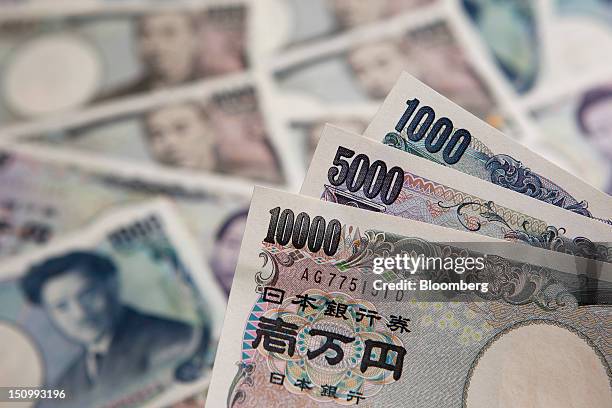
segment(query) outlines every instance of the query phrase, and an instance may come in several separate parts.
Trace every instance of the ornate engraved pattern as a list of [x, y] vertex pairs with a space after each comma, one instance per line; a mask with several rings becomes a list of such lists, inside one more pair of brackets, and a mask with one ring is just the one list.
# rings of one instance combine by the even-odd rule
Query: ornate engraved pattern
[[383, 139], [383, 143], [389, 146], [393, 147], [402, 151], [410, 153], [420, 157], [422, 157], [442, 165], [446, 165], [445, 163], [439, 160], [432, 155], [417, 149], [413, 147], [411, 143], [407, 141], [399, 134], [395, 132], [388, 132]]
[[[422, 192], [429, 196], [432, 195], [437, 198], [452, 202], [453, 206], [445, 206], [438, 203], [441, 207], [446, 209], [458, 205], [465, 203], [471, 204], [476, 206], [480, 206], [486, 202], [475, 197], [440, 184], [437, 184], [421, 177], [406, 173], [404, 186], [408, 186], [412, 191]], [[546, 226], [543, 221], [530, 217], [507, 208], [496, 206], [490, 201], [496, 208], [496, 212], [501, 215], [507, 222], [511, 222], [516, 224], [524, 222], [528, 220], [533, 227], [545, 228]]]
[[[553, 182], [533, 172], [519, 161], [508, 155], [502, 154], [493, 155], [481, 142], [476, 143], [474, 138], [470, 146], [474, 154], [480, 155], [484, 165], [484, 170], [488, 170], [491, 182], [513, 191], [518, 192], [587, 217], [596, 219], [606, 223], [612, 225], [612, 219], [605, 219], [595, 218], [588, 209], [587, 201], [579, 201]], [[383, 143], [401, 150], [427, 159], [442, 165], [447, 165], [423, 149], [416, 147], [396, 132], [388, 132], [383, 139]]]
[[[565, 191], [560, 189], [553, 183], [532, 172], [529, 168], [524, 167], [522, 163], [507, 155], [499, 154], [489, 158], [485, 165], [486, 169], [490, 170], [490, 178], [493, 183], [520, 193], [591, 218], [592, 214], [587, 210], [588, 204], [584, 201], [579, 202]], [[549, 184], [555, 187], [555, 189], [547, 188], [544, 184]]]
[[243, 387], [253, 387], [253, 380], [252, 375], [255, 369], [254, 363], [237, 362], [238, 370], [230, 386], [226, 403], [227, 408], [233, 408], [243, 403], [246, 399], [247, 392]]
[[263, 263], [259, 270], [255, 273], [256, 291], [258, 293], [262, 293], [264, 287], [274, 285], [278, 279], [279, 269], [278, 265], [281, 263], [276, 256], [270, 253], [269, 251], [263, 250], [258, 256], [263, 259]]
[[479, 231], [482, 225], [478, 220], [472, 226], [464, 221], [464, 209], [471, 207], [481, 208], [479, 215], [491, 222], [503, 223], [510, 231], [504, 235], [504, 239], [514, 240], [526, 243], [530, 245], [586, 258], [607, 262], [612, 262], [612, 248], [601, 244], [597, 244], [585, 237], [576, 237], [572, 239], [564, 236], [566, 230], [561, 227], [548, 226], [540, 233], [535, 233], [528, 230], [530, 223], [526, 219], [522, 224], [522, 229], [517, 229], [511, 226], [509, 222], [497, 211], [493, 202], [480, 203], [475, 201], [468, 201], [460, 204], [446, 205], [441, 202], [437, 204], [443, 208], [456, 208], [457, 219], [465, 228], [471, 231]]

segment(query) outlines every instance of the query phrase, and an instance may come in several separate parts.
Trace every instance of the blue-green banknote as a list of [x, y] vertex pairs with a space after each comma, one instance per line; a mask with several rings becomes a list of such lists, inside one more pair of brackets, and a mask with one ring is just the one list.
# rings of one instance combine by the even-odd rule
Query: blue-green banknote
[[207, 384], [226, 305], [222, 291], [200, 256], [197, 246], [168, 201], [154, 200], [147, 203], [131, 206], [105, 214], [88, 227], [70, 234], [44, 247], [3, 262], [0, 272], [0, 336], [3, 373], [10, 372], [10, 384], [4, 374], [4, 385], [37, 387], [62, 391], [51, 398], [38, 399], [37, 406], [85, 407], [163, 405], [190, 395]]
[[542, 49], [538, 32], [537, 3], [526, 0], [461, 0], [462, 9], [478, 33], [499, 69], [518, 93], [525, 93], [532, 89], [537, 81], [542, 65], [541, 57]]

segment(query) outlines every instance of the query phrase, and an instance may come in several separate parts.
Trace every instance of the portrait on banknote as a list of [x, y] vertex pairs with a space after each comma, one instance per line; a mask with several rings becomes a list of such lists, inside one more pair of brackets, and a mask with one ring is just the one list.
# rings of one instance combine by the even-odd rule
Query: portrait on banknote
[[317, 0], [305, 2], [298, 0], [272, 2], [271, 6], [282, 12], [293, 24], [286, 28], [278, 40], [280, 49], [285, 49], [310, 43], [329, 39], [354, 29], [381, 22], [405, 14], [421, 10], [429, 5], [435, 4], [438, 0], [389, 0], [371, 1], [349, 0]]
[[[601, 83], [595, 86], [587, 87], [573, 93], [560, 90], [557, 94], [563, 96], [559, 98], [554, 96], [534, 106], [531, 110], [531, 114], [542, 134], [535, 143], [536, 147], [544, 150], [552, 157], [580, 174], [587, 181], [609, 194], [612, 193], [612, 121], [610, 115], [612, 111], [612, 87], [607, 83]], [[599, 164], [594, 167], [593, 163]]]
[[[593, 148], [599, 152], [603, 159], [607, 161], [609, 165], [612, 165], [612, 119], [610, 115], [612, 112], [612, 85], [606, 85], [589, 90], [583, 94], [582, 98], [576, 112], [576, 120], [584, 138]], [[604, 189], [608, 194], [612, 194], [612, 168], [610, 168], [607, 183]]]
[[217, 90], [211, 89], [205, 97], [172, 98], [130, 113], [107, 116], [76, 126], [68, 126], [58, 131], [28, 136], [29, 140], [88, 152], [97, 156], [118, 159], [134, 159], [138, 163], [166, 168], [215, 173], [254, 180], [279, 183], [284, 180], [279, 156], [271, 138], [270, 119], [266, 116], [257, 89], [250, 85], [238, 85]]
[[213, 334], [218, 328], [223, 302], [214, 283], [209, 293], [203, 293], [199, 280], [206, 277], [196, 275], [207, 272], [197, 268], [200, 264], [178, 247], [180, 234], [175, 233], [173, 214], [167, 215], [167, 207], [161, 209], [144, 205], [141, 213], [117, 213], [114, 218], [106, 218], [107, 223], [77, 233], [71, 241], [58, 242], [54, 248], [40, 250], [38, 254], [27, 255], [7, 266], [0, 284], [3, 311], [0, 325], [12, 325], [31, 340], [37, 356], [35, 364], [26, 370], [42, 373], [38, 384], [27, 384], [64, 390], [67, 399], [41, 401], [40, 406], [92, 406], [104, 401], [117, 403], [127, 398], [143, 403], [173, 391], [176, 384], [189, 384], [203, 380], [214, 352]]
[[248, 209], [241, 209], [230, 214], [222, 220], [214, 236], [214, 242], [213, 249], [211, 253], [211, 269], [220, 285], [224, 290], [226, 295], [229, 295], [239, 254], [240, 247], [248, 213]]
[[143, 313], [121, 302], [119, 298], [120, 286], [117, 267], [111, 259], [93, 252], [75, 251], [48, 259], [28, 270], [21, 282], [21, 288], [30, 304], [41, 308], [55, 329], [67, 340], [76, 344], [86, 350], [60, 376], [55, 386], [66, 390], [72, 395], [78, 394], [81, 390], [112, 385], [138, 375], [143, 375], [157, 358], [168, 350], [186, 348], [193, 337], [193, 327], [177, 320], [166, 319]]
[[210, 4], [196, 8], [150, 9], [142, 7], [131, 10], [101, 13], [75, 13], [59, 16], [49, 15], [27, 17], [0, 22], [0, 31], [3, 41], [0, 47], [3, 56], [0, 60], [4, 88], [0, 105], [0, 120], [6, 123], [89, 106], [93, 104], [113, 102], [120, 98], [140, 96], [147, 92], [192, 84], [207, 79], [246, 70], [250, 64], [246, 47], [247, 27], [249, 11], [246, 5], [237, 2], [233, 4]]
[[[290, 93], [327, 102], [337, 102], [382, 100], [391, 89], [403, 71], [407, 71], [434, 89], [478, 116], [485, 119], [494, 117], [497, 112], [496, 104], [490, 91], [469, 60], [448, 24], [442, 20], [414, 27], [409, 27], [399, 35], [380, 35], [350, 45], [346, 48], [332, 53], [323, 53], [316, 58], [311, 58], [276, 71], [276, 79], [283, 90]], [[323, 80], [326, 84], [325, 88], [320, 85]]]
[[0, 408], [36, 391], [51, 397], [34, 396], [22, 406], [76, 408], [312, 407], [517, 408], [612, 408], [612, 35], [612, 0], [55, 0], [0, 0]]
[[307, 166], [311, 163], [312, 156], [316, 148], [326, 123], [336, 123], [344, 129], [360, 134], [364, 131], [367, 126], [367, 119], [363, 117], [348, 115], [344, 116], [325, 117], [316, 119], [305, 119], [301, 120], [297, 118], [291, 121], [290, 126], [292, 130], [300, 140], [301, 150], [305, 165]]

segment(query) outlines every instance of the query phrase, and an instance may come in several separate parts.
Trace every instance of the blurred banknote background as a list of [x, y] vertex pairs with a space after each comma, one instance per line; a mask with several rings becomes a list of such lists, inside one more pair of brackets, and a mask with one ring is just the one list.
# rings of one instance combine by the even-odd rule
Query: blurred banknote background
[[[325, 122], [362, 134], [403, 70], [535, 152], [610, 195], [612, 188], [612, 3], [606, 0], [209, 0], [0, 0], [0, 256], [7, 265], [0, 268], [0, 357], [21, 356], [22, 385], [60, 385], [76, 396], [69, 402], [46, 401], [51, 405], [98, 406], [201, 406], [242, 239], [252, 186], [259, 184], [298, 192]], [[58, 281], [65, 271], [105, 269], [107, 277]], [[159, 344], [145, 344], [138, 331], [161, 332]], [[0, 388], [14, 384], [14, 373], [0, 369]], [[73, 304], [85, 295], [92, 318]]]

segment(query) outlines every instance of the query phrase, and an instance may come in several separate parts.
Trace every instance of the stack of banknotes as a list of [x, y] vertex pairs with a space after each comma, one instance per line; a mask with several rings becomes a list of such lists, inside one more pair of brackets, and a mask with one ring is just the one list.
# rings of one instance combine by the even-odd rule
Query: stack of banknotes
[[[368, 1], [346, 0], [0, 0], [0, 362], [0, 406], [71, 407], [302, 407], [342, 405], [372, 407], [612, 407], [612, 85], [608, 59], [612, 60], [611, 7], [598, 1], [394, 0]], [[402, 268], [399, 259], [450, 259], [455, 268]], [[472, 270], [456, 260], [475, 259], [481, 267]]]

